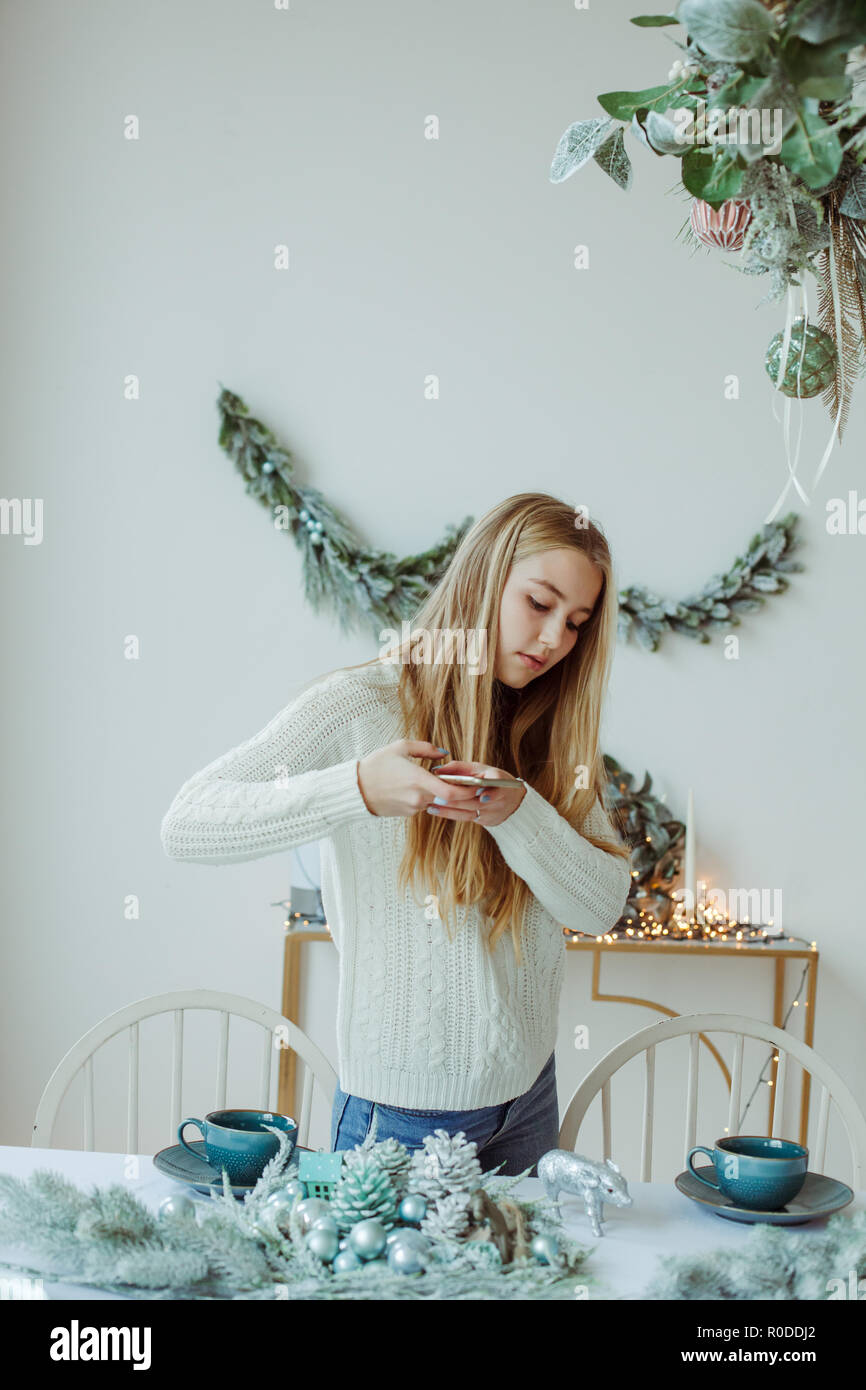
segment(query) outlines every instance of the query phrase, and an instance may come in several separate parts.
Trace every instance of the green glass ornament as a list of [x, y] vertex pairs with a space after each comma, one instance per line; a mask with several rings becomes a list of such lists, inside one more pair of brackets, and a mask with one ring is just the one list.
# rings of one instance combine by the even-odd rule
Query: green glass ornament
[[[793, 321], [785, 371], [778, 389], [789, 397], [808, 398], [815, 396], [831, 383], [836, 373], [837, 351], [833, 338], [800, 315]], [[765, 367], [774, 385], [778, 376], [784, 332], [778, 332], [772, 339], [765, 355]]]

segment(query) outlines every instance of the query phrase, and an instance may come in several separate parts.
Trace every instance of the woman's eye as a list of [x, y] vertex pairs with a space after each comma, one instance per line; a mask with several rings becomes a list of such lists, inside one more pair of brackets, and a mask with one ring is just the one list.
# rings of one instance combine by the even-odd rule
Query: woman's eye
[[[528, 597], [531, 604], [536, 611], [549, 611], [549, 607], [546, 606], [539, 603], [530, 595]], [[570, 622], [566, 625], [574, 631], [578, 633], [578, 625]]]

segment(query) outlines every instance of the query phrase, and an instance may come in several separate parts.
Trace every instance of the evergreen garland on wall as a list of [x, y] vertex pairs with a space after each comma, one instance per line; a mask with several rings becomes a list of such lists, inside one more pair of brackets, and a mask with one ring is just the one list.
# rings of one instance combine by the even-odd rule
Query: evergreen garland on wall
[[[270, 510], [276, 528], [290, 532], [302, 551], [305, 597], [315, 610], [330, 609], [344, 632], [366, 628], [378, 639], [382, 627], [396, 627], [410, 618], [444, 574], [457, 547], [474, 522], [472, 516], [448, 527], [442, 540], [426, 551], [400, 559], [390, 552], [364, 547], [347, 521], [318, 490], [296, 481], [290, 454], [236, 395], [223, 386], [217, 403], [220, 416], [219, 443], [245, 480], [246, 491]], [[804, 567], [790, 556], [800, 540], [793, 534], [798, 516], [792, 512], [756, 533], [745, 552], [725, 574], [714, 575], [698, 595], [679, 601], [667, 600], [641, 586], [630, 586], [619, 593], [619, 636], [625, 640], [633, 636], [644, 649], [656, 651], [665, 633], [676, 632], [706, 643], [713, 632], [727, 631], [740, 623], [742, 614], [759, 610], [768, 594], [786, 590], [788, 573]]]

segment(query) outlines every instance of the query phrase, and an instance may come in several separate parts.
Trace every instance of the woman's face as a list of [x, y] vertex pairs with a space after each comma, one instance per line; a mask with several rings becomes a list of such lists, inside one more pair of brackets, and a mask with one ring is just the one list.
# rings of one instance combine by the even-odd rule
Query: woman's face
[[[571, 651], [577, 640], [577, 630], [589, 617], [603, 585], [603, 572], [577, 549], [564, 548], [551, 550], [527, 557], [513, 565], [502, 594], [499, 617], [498, 646], [494, 675], [505, 684], [518, 689], [526, 686], [538, 675], [548, 671]], [[524, 656], [541, 658], [543, 665], [532, 665]]]

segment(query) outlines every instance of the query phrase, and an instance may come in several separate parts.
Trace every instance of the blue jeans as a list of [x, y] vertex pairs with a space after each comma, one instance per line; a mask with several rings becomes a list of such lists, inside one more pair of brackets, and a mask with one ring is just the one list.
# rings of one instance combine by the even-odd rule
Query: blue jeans
[[559, 1146], [559, 1114], [555, 1070], [555, 1053], [552, 1054], [532, 1087], [521, 1095], [503, 1104], [460, 1111], [414, 1110], [385, 1105], [345, 1093], [338, 1083], [333, 1102], [331, 1125], [331, 1151], [345, 1150], [363, 1142], [371, 1128], [374, 1111], [377, 1117], [376, 1142], [391, 1137], [403, 1144], [410, 1152], [423, 1148], [423, 1138], [437, 1129], [443, 1129], [453, 1136], [462, 1130], [467, 1141], [474, 1141], [482, 1171], [487, 1172], [504, 1161], [500, 1176], [515, 1176], [532, 1165], [530, 1176], [536, 1176], [535, 1165], [544, 1153]]

